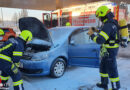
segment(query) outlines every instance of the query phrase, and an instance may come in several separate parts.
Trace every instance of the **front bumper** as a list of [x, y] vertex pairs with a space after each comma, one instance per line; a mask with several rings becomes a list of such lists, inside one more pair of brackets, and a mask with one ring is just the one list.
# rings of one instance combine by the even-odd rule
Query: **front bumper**
[[45, 71], [42, 70], [44, 69], [29, 69], [19, 68], [21, 72], [28, 74], [40, 74]]
[[36, 61], [26, 60], [21, 59], [20, 62], [20, 64], [22, 64], [20, 68], [20, 70], [24, 75], [35, 76], [40, 76], [49, 75], [50, 71], [50, 68], [48, 64], [47, 60]]

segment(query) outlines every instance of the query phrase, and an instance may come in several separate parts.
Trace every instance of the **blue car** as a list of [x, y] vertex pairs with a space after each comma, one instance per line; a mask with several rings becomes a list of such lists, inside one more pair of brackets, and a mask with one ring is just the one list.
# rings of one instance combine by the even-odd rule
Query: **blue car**
[[[88, 27], [83, 26], [81, 27], [58, 27], [52, 28], [48, 30], [44, 28], [43, 30], [37, 30], [38, 29], [36, 28], [27, 28], [24, 22], [25, 17], [23, 20], [20, 21], [24, 23], [24, 29], [21, 22], [21, 25], [20, 23], [21, 30], [26, 29], [31, 30], [29, 31], [33, 32], [33, 40], [27, 44], [25, 51], [22, 58], [20, 62], [20, 70], [25, 74], [31, 76], [36, 76], [51, 75], [51, 76], [56, 78], [61, 77], [64, 73], [67, 66], [75, 66], [94, 67], [99, 67], [99, 57], [100, 45], [97, 44], [93, 42], [87, 34], [88, 30]], [[31, 25], [31, 26], [35, 26], [36, 25]], [[34, 31], [35, 29], [36, 29], [36, 31]]]

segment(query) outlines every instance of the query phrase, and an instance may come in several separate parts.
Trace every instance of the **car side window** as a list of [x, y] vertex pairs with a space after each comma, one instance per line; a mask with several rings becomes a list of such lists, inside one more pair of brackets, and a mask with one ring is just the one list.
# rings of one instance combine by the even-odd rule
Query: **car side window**
[[94, 43], [89, 36], [88, 34], [87, 36], [87, 32], [89, 31], [81, 31], [83, 32], [79, 32], [71, 36], [70, 43], [79, 44], [83, 44]]
[[3, 29], [4, 33], [9, 32], [9, 30], [7, 29]]

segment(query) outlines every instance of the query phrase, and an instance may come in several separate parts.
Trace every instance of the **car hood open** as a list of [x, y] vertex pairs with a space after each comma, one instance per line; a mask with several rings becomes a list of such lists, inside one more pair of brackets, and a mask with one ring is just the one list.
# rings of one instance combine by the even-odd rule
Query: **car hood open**
[[32, 17], [22, 17], [24, 18], [20, 18], [19, 21], [19, 27], [21, 31], [24, 30], [30, 30], [32, 32], [33, 36], [33, 38], [31, 42], [27, 43], [26, 48], [26, 50], [24, 50], [28, 52], [28, 48], [30, 48], [29, 51], [39, 52], [41, 51], [45, 51], [49, 50], [52, 45], [52, 41], [48, 30], [41, 21], [36, 18]]
[[24, 30], [30, 30], [32, 32], [33, 36], [33, 38], [35, 38], [43, 40], [50, 42], [51, 42], [51, 38], [50, 37], [49, 32], [45, 26], [41, 21], [34, 17], [22, 17], [24, 18], [20, 18], [19, 21], [19, 28], [21, 31]]

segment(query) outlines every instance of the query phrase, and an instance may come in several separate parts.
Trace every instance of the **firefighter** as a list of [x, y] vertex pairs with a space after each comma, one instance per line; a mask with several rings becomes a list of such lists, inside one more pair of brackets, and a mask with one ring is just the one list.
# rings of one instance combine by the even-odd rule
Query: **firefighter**
[[91, 37], [92, 40], [98, 44], [101, 44], [100, 57], [101, 55], [100, 70], [101, 82], [96, 84], [98, 86], [96, 87], [103, 88], [104, 90], [108, 90], [108, 76], [111, 82], [112, 88], [112, 90], [119, 90], [120, 86], [120, 80], [118, 74], [116, 58], [118, 51], [119, 46], [118, 37], [117, 31], [118, 31], [117, 21], [112, 18], [114, 18], [114, 14], [111, 11], [107, 6], [100, 6], [96, 11], [96, 17], [99, 18], [99, 19], [102, 23], [101, 29], [99, 33], [97, 34], [99, 35], [95, 35], [94, 32], [94, 31], [91, 27], [88, 32], [88, 33]]
[[6, 84], [9, 78], [9, 76], [12, 78], [13, 82], [14, 90], [24, 90], [23, 85], [23, 80], [21, 78], [21, 74], [19, 70], [18, 69], [20, 63], [19, 62], [24, 50], [24, 48], [26, 44], [26, 42], [30, 41], [31, 39], [32, 41], [32, 34], [31, 32], [27, 30], [23, 30], [20, 35], [20, 36], [16, 38], [12, 38], [7, 41], [1, 46], [0, 47], [0, 69], [2, 72], [0, 77], [2, 81], [3, 86], [4, 84], [3, 89], [5, 85], [6, 88]]

